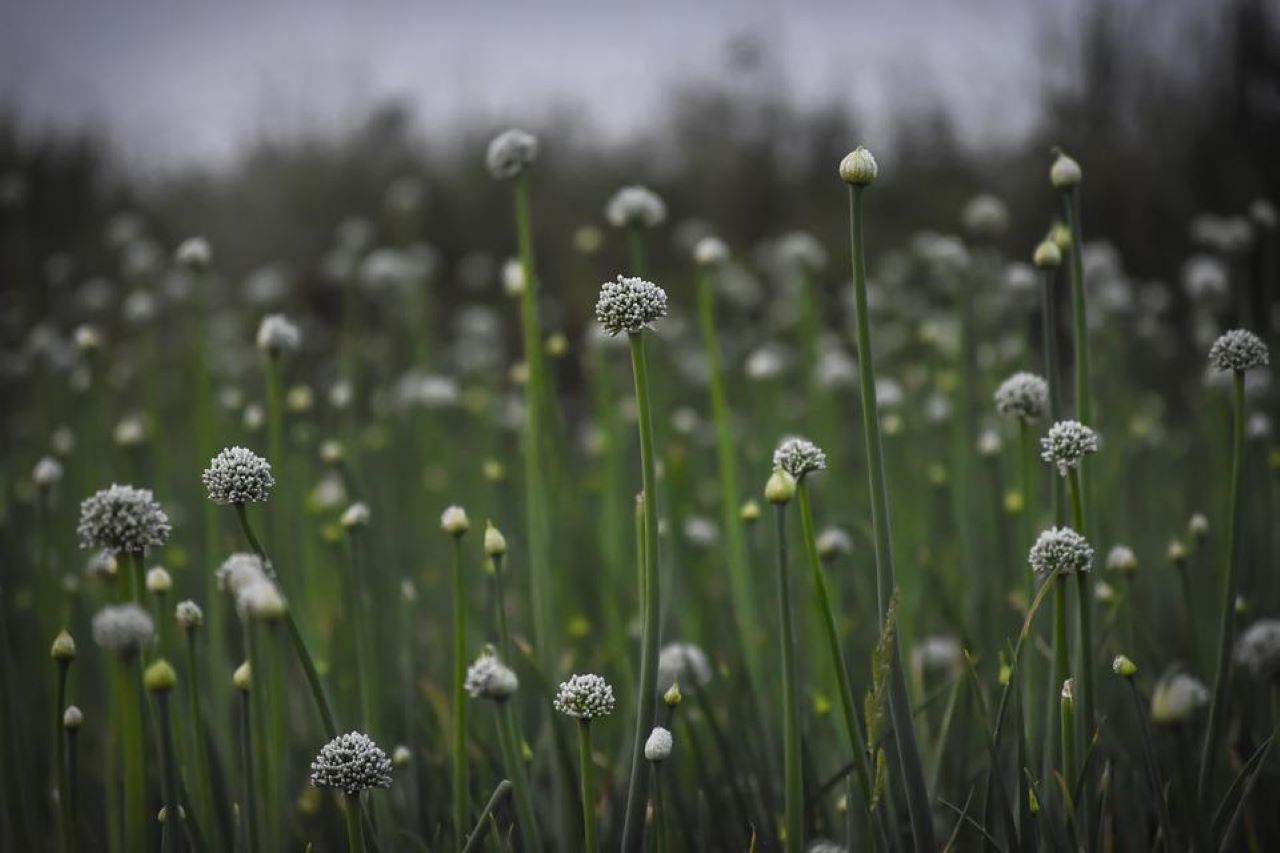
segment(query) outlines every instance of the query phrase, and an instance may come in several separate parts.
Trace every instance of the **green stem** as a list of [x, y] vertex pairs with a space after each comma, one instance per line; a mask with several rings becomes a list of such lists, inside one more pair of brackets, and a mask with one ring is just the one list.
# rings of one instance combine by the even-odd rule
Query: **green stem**
[[1157, 813], [1161, 831], [1164, 837], [1166, 849], [1174, 849], [1173, 824], [1165, 797], [1164, 785], [1155, 756], [1147, 720], [1147, 710], [1131, 677], [1126, 677], [1130, 690], [1141, 735], [1153, 797], [1156, 799]]
[[55, 764], [57, 773], [59, 813], [61, 828], [62, 849], [68, 853], [75, 847], [74, 821], [72, 815], [66, 751], [66, 741], [63, 724], [63, 716], [66, 705], [67, 685], [70, 664], [70, 660], [59, 660], [58, 665], [57, 690], [57, 700], [54, 708]]
[[507, 780], [503, 780], [498, 783], [481, 813], [474, 829], [462, 853], [472, 853], [479, 848], [489, 830], [492, 814], [512, 790], [512, 783]]
[[[873, 792], [867, 756], [866, 740], [857, 711], [844, 653], [840, 641], [827, 582], [817, 550], [808, 487], [802, 478], [797, 489], [806, 553], [815, 584], [819, 613], [822, 618], [836, 674], [845, 725], [850, 745], [854, 753], [854, 769], [867, 813], [870, 817]], [[847, 805], [852, 813], [852, 801]]]
[[1241, 520], [1240, 504], [1242, 481], [1241, 474], [1244, 433], [1244, 372], [1233, 371], [1233, 428], [1228, 528], [1226, 533], [1225, 580], [1222, 591], [1222, 606], [1213, 693], [1201, 758], [1197, 794], [1202, 807], [1208, 807], [1215, 755], [1221, 736], [1226, 711], [1225, 707], [1231, 662], [1231, 655], [1234, 627], [1234, 609], [1238, 572], [1237, 543]]
[[365, 848], [362, 830], [360, 823], [360, 812], [358, 795], [354, 796], [343, 794], [343, 810], [347, 832], [348, 846], [350, 853], [363, 853]]
[[276, 806], [274, 793], [277, 781], [274, 771], [274, 752], [278, 745], [271, 742], [268, 715], [270, 700], [269, 692], [271, 678], [259, 635], [259, 629], [253, 617], [246, 614], [243, 619], [246, 654], [250, 662], [250, 669], [257, 694], [256, 700], [252, 706], [252, 743], [255, 753], [254, 769], [257, 775], [255, 785], [260, 801], [258, 832], [263, 833], [254, 837], [254, 844], [270, 849], [269, 838], [276, 826]]
[[737, 460], [730, 423], [730, 412], [721, 357], [716, 330], [711, 274], [703, 267], [699, 273], [698, 292], [699, 318], [709, 372], [708, 381], [711, 407], [715, 430], [718, 472], [720, 479], [722, 522], [726, 535], [730, 588], [744, 660], [757, 700], [761, 704], [762, 677], [756, 639], [761, 624], [757, 614], [752, 579], [749, 572], [743, 525], [738, 505], [739, 499]]
[[550, 531], [548, 517], [543, 428], [548, 403], [541, 327], [538, 312], [538, 283], [535, 266], [528, 182], [527, 175], [521, 175], [515, 182], [515, 213], [524, 287], [521, 297], [521, 311], [524, 357], [529, 372], [525, 410], [526, 417], [524, 457], [528, 547], [535, 645], [543, 669], [549, 673], [554, 672], [555, 652], [552, 643], [555, 630], [550, 562]]
[[[339, 733], [337, 720], [313, 659], [309, 652], [296, 622], [292, 608], [286, 608], [284, 619], [293, 646], [301, 664], [314, 701], [320, 714], [326, 735], [330, 739], [337, 737]], [[234, 506], [241, 529], [253, 550], [263, 562], [266, 570], [279, 587], [279, 581], [270, 561], [251, 527], [243, 503]]]
[[139, 659], [135, 656], [127, 660], [120, 659], [118, 669], [120, 684], [119, 696], [122, 704], [121, 729], [124, 763], [124, 807], [125, 849], [132, 851], [147, 849], [148, 826], [151, 822], [146, 799], [146, 785], [141, 696], [142, 686], [139, 671]]
[[467, 666], [466, 653], [466, 598], [461, 535], [455, 535], [452, 581], [454, 627], [453, 698], [452, 744], [453, 750], [452, 782], [453, 820], [455, 835], [455, 849], [460, 851], [465, 844], [466, 820], [468, 813], [468, 768], [466, 752], [466, 698], [464, 687]]
[[[875, 394], [875, 379], [867, 294], [867, 280], [862, 228], [863, 186], [850, 185], [850, 217], [851, 255], [857, 323], [857, 343], [860, 387], [872, 508], [877, 574], [877, 596], [882, 627], [896, 583], [880, 427]], [[915, 849], [921, 853], [936, 851], [929, 796], [925, 782], [901, 660], [900, 644], [895, 640], [890, 674], [889, 707], [905, 786]]]
[[505, 591], [505, 586], [503, 578], [504, 560], [501, 555], [496, 555], [491, 558], [491, 564], [494, 581], [494, 604], [495, 626], [499, 639], [499, 647], [502, 659], [509, 664], [512, 660], [511, 644], [506, 612]]
[[159, 723], [160, 745], [162, 756], [162, 777], [165, 815], [164, 828], [164, 853], [171, 853], [177, 849], [177, 840], [179, 829], [184, 822], [179, 804], [177, 766], [174, 748], [168, 694], [162, 692], [155, 694], [155, 704]]
[[801, 759], [800, 707], [796, 665], [796, 646], [787, 562], [786, 519], [786, 504], [776, 504], [775, 509], [777, 548], [777, 571], [779, 622], [781, 634], [783, 697], [784, 807], [785, 849], [793, 851], [804, 850], [804, 801]]
[[355, 649], [361, 724], [367, 730], [374, 727], [374, 672], [371, 666], [373, 657], [365, 622], [369, 612], [368, 592], [366, 583], [367, 579], [361, 570], [360, 535], [353, 527], [348, 533], [349, 575], [349, 593], [348, 598], [351, 610], [352, 627]]
[[187, 692], [196, 765], [196, 791], [199, 803], [201, 824], [209, 828], [214, 849], [223, 849], [220, 824], [215, 817], [211, 785], [212, 777], [201, 700], [197, 663], [195, 629], [186, 629], [186, 652], [188, 673], [186, 678]]
[[1088, 425], [1093, 422], [1085, 287], [1082, 256], [1083, 243], [1078, 190], [1074, 187], [1063, 191], [1065, 213], [1071, 234], [1069, 257], [1071, 279], [1075, 361], [1075, 405], [1077, 420]]
[[512, 784], [520, 832], [526, 849], [532, 853], [540, 853], [544, 850], [522, 753], [521, 741], [517, 732], [514, 709], [506, 701], [496, 705], [497, 723], [501, 752]]
[[[1089, 571], [1076, 572], [1078, 621], [1078, 673], [1077, 686], [1080, 690], [1083, 732], [1082, 748], [1088, 751], [1094, 735], [1094, 685], [1091, 620], [1092, 597]], [[1073, 523], [1081, 533], [1085, 526], [1084, 498], [1079, 471], [1073, 468], [1068, 471], [1068, 488], [1072, 510]], [[1092, 796], [1092, 773], [1085, 781], [1081, 810], [1087, 832], [1091, 826]], [[1076, 784], [1076, 779], [1070, 779], [1072, 785]]]
[[578, 733], [580, 760], [580, 777], [584, 835], [584, 848], [587, 853], [595, 853], [599, 850], [596, 813], [594, 799], [594, 768], [589, 719], [580, 719], [578, 723]]
[[[1069, 657], [1069, 644], [1067, 630], [1067, 590], [1064, 583], [1054, 591], [1054, 639], [1053, 646], [1054, 660], [1053, 673], [1054, 679], [1050, 698], [1061, 705], [1060, 691], [1070, 672]], [[1069, 785], [1074, 785], [1076, 777], [1076, 759], [1074, 749], [1074, 733], [1063, 730], [1059, 733], [1062, 752], [1060, 757], [1063, 774]], [[1060, 720], [1066, 716], [1060, 713]]]
[[661, 609], [658, 546], [658, 516], [654, 438], [648, 374], [643, 333], [629, 334], [636, 394], [642, 469], [644, 528], [644, 568], [643, 627], [639, 691], [622, 846], [624, 853], [637, 853], [641, 847], [647, 795], [648, 768], [643, 756], [643, 747], [655, 720], [657, 671]]
[[241, 752], [244, 795], [243, 800], [246, 823], [245, 841], [247, 850], [254, 851], [258, 849], [257, 802], [253, 753], [253, 740], [252, 736], [253, 716], [251, 712], [249, 689], [240, 690], [241, 700]]

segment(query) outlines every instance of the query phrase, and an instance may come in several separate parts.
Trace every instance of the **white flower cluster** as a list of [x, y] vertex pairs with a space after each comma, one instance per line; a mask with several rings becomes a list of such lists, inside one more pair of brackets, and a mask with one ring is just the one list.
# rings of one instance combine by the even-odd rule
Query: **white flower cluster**
[[1000, 414], [1025, 420], [1036, 420], [1043, 416], [1048, 407], [1048, 384], [1041, 376], [1027, 372], [1017, 372], [1010, 376], [999, 385], [994, 395], [995, 407]]
[[609, 715], [614, 710], [615, 700], [612, 688], [601, 676], [593, 674], [575, 674], [568, 680], [561, 683], [554, 700], [555, 709], [565, 715], [586, 721]]
[[167, 516], [150, 490], [115, 484], [110, 487], [99, 491], [82, 502], [77, 532], [83, 548], [99, 547], [118, 553], [143, 553], [148, 547], [164, 545], [172, 531]]
[[1241, 329], [1235, 329], [1226, 332], [1216, 339], [1210, 349], [1208, 357], [1211, 365], [1221, 371], [1245, 371], [1258, 367], [1269, 365], [1269, 351], [1265, 343], [1254, 333]]
[[518, 676], [489, 650], [479, 656], [467, 670], [463, 687], [471, 698], [481, 698], [502, 701], [511, 697], [519, 687]]
[[812, 472], [824, 470], [827, 466], [827, 458], [825, 452], [811, 441], [798, 437], [790, 437], [785, 439], [777, 446], [772, 457], [773, 467], [783, 469], [797, 480]]
[[355, 796], [365, 790], [375, 788], [389, 788], [391, 784], [392, 763], [384, 751], [365, 734], [357, 731], [340, 735], [327, 743], [312, 762], [310, 780], [312, 786], [339, 789], [349, 796]]
[[632, 334], [638, 333], [667, 314], [667, 293], [656, 284], [637, 277], [626, 277], [619, 275], [615, 281], [607, 282], [602, 285], [595, 309], [596, 320], [610, 336], [625, 332]]
[[1054, 527], [1042, 532], [1030, 550], [1029, 561], [1032, 568], [1037, 574], [1046, 575], [1056, 570], [1062, 574], [1072, 574], [1089, 571], [1094, 555], [1093, 549], [1082, 535], [1067, 527], [1058, 528]]
[[92, 636], [99, 646], [109, 651], [122, 655], [136, 654], [153, 641], [155, 630], [153, 618], [142, 608], [133, 602], [121, 605], [109, 605], [103, 608], [92, 618]]
[[1097, 434], [1090, 428], [1077, 421], [1070, 420], [1057, 422], [1051, 427], [1047, 435], [1041, 439], [1042, 459], [1046, 462], [1055, 465], [1062, 476], [1066, 476], [1069, 470], [1078, 467], [1084, 456], [1099, 451], [1099, 442]]
[[486, 155], [486, 165], [492, 177], [497, 180], [507, 180], [517, 177], [536, 160], [539, 152], [539, 143], [535, 136], [519, 129], [509, 129], [496, 136], [489, 144]]
[[243, 447], [236, 446], [223, 450], [212, 459], [209, 467], [203, 472], [202, 479], [210, 500], [217, 504], [228, 505], [262, 502], [267, 500], [274, 485], [270, 463], [262, 457]]
[[666, 220], [667, 210], [664, 201], [654, 191], [642, 186], [627, 186], [620, 189], [610, 198], [605, 210], [606, 220], [616, 228], [632, 227], [655, 228]]

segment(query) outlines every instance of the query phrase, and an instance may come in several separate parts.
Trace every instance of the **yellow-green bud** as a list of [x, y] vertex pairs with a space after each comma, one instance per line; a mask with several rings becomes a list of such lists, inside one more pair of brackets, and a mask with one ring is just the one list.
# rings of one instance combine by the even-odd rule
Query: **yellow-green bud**
[[76, 705], [70, 705], [65, 709], [62, 720], [62, 724], [65, 729], [71, 731], [79, 730], [83, 723], [83, 713]]
[[484, 550], [486, 555], [490, 557], [500, 557], [506, 554], [507, 544], [505, 538], [501, 532], [491, 521], [487, 521], [484, 536]]
[[1061, 701], [1062, 705], [1065, 709], [1070, 710], [1074, 707], [1074, 686], [1072, 678], [1068, 678], [1062, 683], [1061, 694]]
[[469, 520], [464, 508], [454, 505], [445, 509], [441, 517], [441, 528], [447, 534], [456, 537], [462, 537], [469, 529]]
[[483, 464], [482, 469], [482, 473], [485, 479], [490, 482], [501, 482], [505, 477], [505, 469], [500, 461], [493, 459], [487, 459]]
[[878, 174], [878, 166], [874, 157], [870, 151], [863, 146], [859, 146], [843, 158], [839, 166], [839, 173], [842, 180], [853, 186], [866, 186], [872, 183]]
[[1058, 248], [1060, 252], [1065, 252], [1070, 249], [1072, 241], [1071, 231], [1065, 224], [1059, 221], [1054, 223], [1051, 229], [1048, 239]]
[[740, 517], [745, 523], [750, 524], [758, 520], [761, 516], [761, 509], [758, 503], [754, 500], [748, 500], [742, 506], [740, 510]]
[[249, 662], [245, 661], [234, 671], [233, 678], [233, 683], [236, 689], [245, 692], [249, 691], [251, 683], [251, 671]]
[[1058, 189], [1070, 189], [1080, 184], [1082, 179], [1082, 170], [1079, 163], [1059, 149], [1055, 149], [1056, 158], [1050, 169], [1050, 179], [1053, 186]]
[[172, 587], [172, 577], [164, 567], [156, 566], [147, 571], [146, 578], [146, 586], [149, 592], [159, 595], [168, 593]]
[[1176, 539], [1171, 541], [1168, 547], [1167, 552], [1168, 559], [1173, 562], [1178, 563], [1185, 561], [1187, 557], [1187, 550], [1185, 545], [1179, 540]]
[[412, 759], [412, 754], [409, 748], [404, 745], [397, 745], [393, 751], [392, 760], [395, 767], [404, 767], [409, 765]]
[[1036, 267], [1042, 269], [1053, 269], [1059, 267], [1062, 261], [1062, 253], [1058, 246], [1050, 238], [1040, 242], [1033, 253], [1033, 262]]
[[682, 694], [677, 680], [663, 693], [663, 700], [667, 707], [677, 707], [682, 701]]
[[1114, 658], [1112, 666], [1113, 672], [1117, 675], [1127, 678], [1131, 677], [1136, 674], [1138, 668], [1130, 658], [1123, 654], [1119, 654]]
[[75, 659], [76, 653], [76, 645], [71, 635], [64, 628], [55, 638], [52, 645], [50, 654], [53, 659], [60, 662], [69, 662]]
[[156, 693], [168, 693], [176, 684], [177, 679], [175, 670], [167, 660], [160, 658], [146, 668], [143, 679], [144, 685], [149, 692]]
[[771, 504], [782, 505], [787, 503], [794, 497], [797, 485], [794, 476], [779, 468], [774, 470], [766, 484], [765, 491], [765, 497]]
[[1206, 516], [1202, 513], [1196, 513], [1191, 516], [1189, 523], [1189, 531], [1193, 539], [1200, 542], [1206, 539], [1209, 533], [1209, 522]]
[[569, 350], [569, 343], [567, 338], [563, 333], [557, 332], [550, 335], [547, 339], [545, 345], [545, 350], [548, 356], [552, 358], [561, 358], [568, 354]]

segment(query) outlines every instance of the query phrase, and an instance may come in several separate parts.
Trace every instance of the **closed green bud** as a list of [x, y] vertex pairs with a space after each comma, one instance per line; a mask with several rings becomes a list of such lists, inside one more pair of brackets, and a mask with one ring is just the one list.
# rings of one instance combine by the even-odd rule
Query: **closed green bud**
[[64, 628], [55, 638], [52, 645], [50, 654], [53, 659], [60, 662], [69, 662], [75, 659], [76, 653], [76, 645], [71, 635]]
[[1117, 675], [1127, 678], [1131, 677], [1136, 674], [1138, 668], [1130, 658], [1123, 654], [1119, 654], [1114, 658], [1112, 666], [1113, 672]]
[[777, 505], [783, 505], [787, 503], [794, 497], [796, 490], [796, 481], [794, 477], [783, 470], [779, 468], [774, 470], [766, 484], [765, 491], [765, 497], [771, 503]]
[[149, 692], [156, 693], [168, 693], [176, 684], [177, 679], [175, 670], [167, 660], [160, 658], [147, 667], [143, 677], [144, 685]]
[[1058, 246], [1051, 239], [1046, 239], [1039, 244], [1034, 251], [1033, 262], [1036, 267], [1042, 269], [1053, 269], [1059, 267], [1062, 261], [1062, 253]]
[[484, 536], [484, 546], [485, 554], [490, 557], [500, 557], [506, 555], [507, 544], [503, 534], [491, 521], [487, 521]]
[[251, 671], [249, 662], [245, 661], [236, 669], [233, 675], [233, 683], [236, 689], [245, 692], [249, 691], [251, 683]]
[[673, 708], [678, 706], [682, 701], [682, 694], [677, 681], [672, 683], [663, 695], [663, 700], [666, 706]]

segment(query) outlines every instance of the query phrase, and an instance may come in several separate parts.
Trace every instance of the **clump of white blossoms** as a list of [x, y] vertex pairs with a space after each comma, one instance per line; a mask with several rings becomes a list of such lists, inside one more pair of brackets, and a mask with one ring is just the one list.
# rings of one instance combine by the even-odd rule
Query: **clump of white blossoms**
[[636, 334], [649, 327], [657, 320], [667, 316], [667, 293], [656, 284], [637, 277], [626, 277], [619, 275], [616, 280], [603, 284], [595, 307], [595, 315], [598, 323], [610, 336], [621, 333]]
[[264, 576], [255, 578], [240, 586], [235, 595], [237, 615], [243, 620], [249, 618], [265, 621], [273, 621], [283, 617], [287, 609], [287, 605], [277, 586], [268, 578]]
[[39, 459], [32, 472], [32, 480], [35, 485], [42, 488], [49, 488], [56, 484], [62, 479], [64, 471], [62, 463], [54, 457], [46, 455]]
[[210, 500], [219, 505], [234, 505], [267, 501], [274, 484], [270, 463], [262, 457], [243, 447], [235, 446], [223, 450], [212, 459], [208, 468], [203, 472], [202, 479]]
[[666, 206], [662, 198], [648, 188], [641, 186], [626, 186], [618, 190], [609, 200], [605, 209], [605, 218], [613, 226], [619, 228], [635, 227], [652, 228], [659, 226], [665, 221], [667, 213]]
[[92, 635], [96, 643], [105, 650], [127, 657], [138, 653], [154, 639], [155, 631], [154, 621], [147, 611], [132, 602], [121, 605], [108, 605], [96, 613], [92, 621]]
[[504, 664], [492, 650], [485, 650], [467, 670], [464, 682], [464, 690], [473, 698], [480, 698], [501, 701], [508, 699], [517, 691], [519, 684], [517, 674]]
[[363, 733], [356, 731], [340, 735], [327, 743], [311, 763], [310, 782], [313, 787], [337, 789], [352, 797], [358, 796], [364, 790], [376, 788], [389, 788], [392, 780], [392, 762], [381, 748]]
[[176, 248], [174, 257], [177, 264], [192, 272], [202, 272], [208, 268], [211, 262], [212, 256], [210, 245], [205, 238], [197, 236], [185, 240]]
[[663, 646], [659, 653], [656, 683], [658, 693], [665, 693], [673, 684], [682, 683], [686, 685], [703, 685], [710, 681], [712, 674], [712, 668], [708, 656], [698, 645], [685, 642], [673, 642]]
[[110, 487], [99, 491], [82, 502], [77, 530], [82, 548], [103, 548], [116, 553], [143, 553], [148, 547], [164, 545], [172, 530], [167, 516], [150, 490], [114, 484]]
[[1041, 442], [1043, 460], [1056, 466], [1061, 476], [1066, 476], [1069, 470], [1077, 468], [1086, 454], [1095, 453], [1099, 450], [1098, 436], [1093, 430], [1077, 421], [1069, 420], [1055, 423]]
[[1265, 343], [1254, 333], [1241, 329], [1235, 329], [1226, 332], [1216, 339], [1210, 349], [1208, 357], [1211, 365], [1218, 370], [1243, 372], [1258, 367], [1269, 365], [1269, 351]]
[[184, 630], [191, 630], [202, 625], [204, 617], [202, 610], [194, 601], [185, 600], [177, 604], [175, 611], [175, 619]]
[[816, 542], [816, 548], [820, 557], [825, 560], [831, 560], [841, 556], [845, 556], [851, 553], [853, 549], [853, 542], [848, 532], [838, 527], [827, 527], [819, 533]]
[[287, 351], [295, 351], [301, 345], [301, 333], [299, 327], [282, 314], [271, 314], [264, 317], [259, 326], [256, 341], [259, 349], [271, 356], [277, 356]]
[[612, 688], [601, 676], [594, 674], [573, 674], [569, 680], [561, 683], [554, 700], [554, 707], [558, 712], [583, 721], [588, 721], [609, 715], [614, 710], [615, 700]]
[[1128, 574], [1132, 574], [1137, 570], [1138, 564], [1136, 553], [1127, 545], [1116, 545], [1109, 550], [1105, 561], [1107, 570]]
[[1072, 574], [1089, 571], [1094, 555], [1093, 549], [1082, 535], [1068, 527], [1055, 527], [1042, 532], [1030, 550], [1029, 561], [1032, 568], [1037, 574], [1044, 575], [1057, 571], [1061, 574]]
[[216, 579], [218, 588], [229, 593], [233, 596], [238, 596], [241, 590], [252, 583], [267, 577], [263, 561], [256, 553], [238, 552], [226, 558], [216, 572]]
[[539, 144], [537, 138], [530, 133], [517, 129], [509, 129], [497, 135], [490, 143], [486, 153], [486, 165], [492, 177], [497, 180], [508, 180], [517, 177], [536, 160], [539, 152]]
[[1048, 384], [1043, 378], [1035, 374], [1023, 371], [1012, 374], [1000, 384], [994, 395], [996, 409], [1002, 415], [1019, 418], [1024, 421], [1036, 420], [1043, 417], [1048, 407]]
[[1186, 722], [1198, 711], [1209, 703], [1210, 695], [1208, 688], [1198, 679], [1186, 673], [1177, 673], [1159, 680], [1154, 688], [1151, 701], [1151, 720], [1158, 724], [1173, 724]]
[[825, 470], [827, 466], [827, 458], [825, 452], [811, 441], [798, 437], [790, 437], [783, 440], [775, 449], [772, 459], [773, 467], [783, 469], [798, 481], [811, 472]]
[[665, 760], [670, 756], [673, 745], [672, 733], [664, 727], [658, 726], [653, 728], [645, 743], [644, 754], [646, 760], [653, 762], [660, 762]]
[[966, 203], [961, 214], [961, 221], [965, 231], [976, 237], [991, 238], [1000, 236], [1008, 229], [1010, 217], [1008, 208], [1002, 200], [993, 195], [984, 193], [975, 196]]
[[1254, 678], [1260, 681], [1270, 681], [1280, 676], [1280, 619], [1263, 619], [1252, 624], [1240, 637], [1235, 652], [1235, 660], [1247, 669]]
[[730, 253], [726, 244], [719, 238], [712, 236], [707, 236], [699, 240], [694, 249], [694, 258], [697, 264], [708, 267], [718, 266], [724, 263], [729, 259]]

